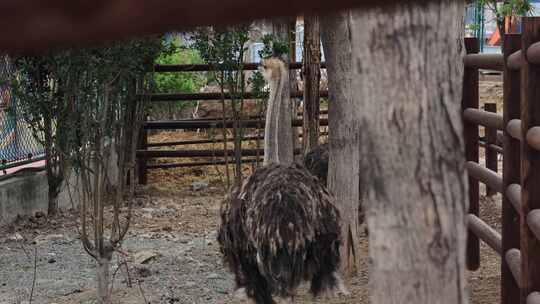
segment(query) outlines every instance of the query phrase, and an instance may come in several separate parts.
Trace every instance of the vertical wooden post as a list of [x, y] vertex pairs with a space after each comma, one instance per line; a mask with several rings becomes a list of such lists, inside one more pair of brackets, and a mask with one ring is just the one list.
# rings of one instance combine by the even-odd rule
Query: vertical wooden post
[[303, 154], [305, 155], [310, 151], [318, 146], [319, 136], [320, 96], [319, 92], [320, 86], [320, 65], [321, 61], [320, 38], [320, 24], [318, 15], [305, 14], [304, 19], [304, 41], [303, 64], [302, 70], [304, 82], [303, 124], [303, 135], [302, 142]]
[[[498, 172], [498, 153], [488, 147], [492, 144], [496, 144], [497, 138], [497, 130], [493, 128], [487, 128], [486, 126], [485, 131], [486, 144], [485, 153], [486, 167], [494, 172]], [[497, 113], [497, 107], [496, 103], [486, 103], [484, 109], [488, 112]], [[496, 190], [486, 186], [487, 195], [490, 196], [494, 195], [498, 192]]]
[[[139, 156], [141, 157], [137, 157], [138, 171], [138, 178], [139, 184], [144, 185], [148, 184], [147, 183], [147, 159], [143, 156]], [[139, 142], [139, 150], [147, 150], [148, 148], [148, 131], [145, 127], [144, 125], [140, 127]], [[146, 122], [147, 121], [147, 117], [145, 114], [145, 118], [144, 121]]]
[[[478, 108], [479, 104], [479, 80], [478, 69], [474, 68], [465, 68], [464, 73], [462, 107], [463, 110], [470, 108]], [[479, 145], [479, 130], [478, 125], [464, 121], [465, 152], [467, 161], [479, 162], [479, 157], [478, 153]], [[473, 233], [469, 232], [467, 242], [467, 266], [469, 270], [477, 270], [480, 265], [480, 248], [479, 239]], [[479, 216], [479, 182], [471, 177], [469, 177], [469, 213]], [[468, 54], [479, 53], [479, 43], [477, 38], [465, 38], [465, 46]]]
[[[520, 249], [520, 239], [519, 216], [506, 194], [506, 190], [510, 184], [520, 184], [520, 141], [514, 138], [507, 132], [505, 127], [504, 134], [503, 183], [502, 226], [502, 248], [504, 253], [513, 248]], [[503, 114], [504, 126], [507, 126], [510, 120], [520, 118], [520, 102], [521, 98], [520, 85], [520, 71], [514, 71], [507, 68], [505, 64], [503, 79]], [[515, 304], [520, 297], [520, 289], [507, 264], [503, 254], [501, 261], [501, 304]], [[508, 57], [510, 55], [521, 48], [521, 35], [515, 34], [506, 34], [504, 38], [504, 47], [503, 52], [505, 63]]]
[[[521, 255], [522, 259], [521, 278], [522, 287], [521, 296], [521, 303], [525, 303], [526, 298], [532, 291], [540, 291], [540, 242], [531, 231], [527, 224], [526, 218], [530, 211], [536, 209], [540, 209], [540, 153], [528, 145], [526, 139], [522, 143], [522, 164], [521, 168], [522, 198], [521, 231]], [[525, 139], [527, 132], [531, 127], [540, 126], [540, 65], [535, 65], [528, 62], [526, 56], [527, 50], [531, 44], [540, 40], [540, 17], [527, 17], [523, 18], [522, 41], [522, 53], [523, 59], [522, 74], [522, 134]]]

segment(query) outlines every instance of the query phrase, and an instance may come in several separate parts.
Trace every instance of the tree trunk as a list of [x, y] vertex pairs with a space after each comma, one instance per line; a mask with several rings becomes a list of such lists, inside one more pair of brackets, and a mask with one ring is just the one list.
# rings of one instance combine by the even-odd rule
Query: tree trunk
[[320, 45], [320, 30], [319, 17], [316, 15], [306, 15], [304, 18], [304, 42], [303, 65], [304, 94], [303, 113], [303, 150], [305, 154], [318, 146], [319, 142], [319, 126], [320, 104], [319, 88], [321, 72], [320, 71], [321, 54]]
[[98, 259], [96, 273], [97, 271], [97, 304], [107, 304], [111, 303], [112, 298], [111, 293], [109, 289], [110, 283], [110, 274], [111, 256], [103, 256]]
[[54, 144], [52, 124], [52, 120], [47, 113], [44, 120], [45, 153], [46, 163], [46, 170], [48, 186], [48, 216], [55, 216], [58, 211], [58, 189], [60, 186], [57, 181], [58, 177], [55, 173], [55, 167], [57, 164], [54, 158], [55, 157], [54, 148], [53, 149]]
[[354, 115], [360, 131], [360, 176], [362, 198], [367, 207], [371, 264], [371, 304], [408, 303], [422, 304], [445, 303], [452, 304], [467, 303], [467, 296], [464, 290], [465, 282], [466, 213], [468, 208], [462, 120], [460, 106], [463, 71], [462, 48], [464, 1], [439, 0], [428, 3], [409, 3], [354, 12], [349, 17], [353, 59], [351, 66], [353, 71], [352, 87], [357, 107], [348, 111]]
[[353, 97], [351, 83], [352, 76], [351, 72], [352, 60], [350, 34], [350, 13], [344, 12], [322, 18], [321, 31], [326, 60], [329, 83], [329, 129], [329, 150], [330, 154], [328, 178], [328, 188], [335, 197], [342, 217], [342, 230], [343, 246], [341, 247], [342, 271], [345, 275], [352, 275], [357, 271], [358, 259], [359, 225], [358, 219], [359, 203], [359, 164], [358, 119], [357, 114], [358, 100]]

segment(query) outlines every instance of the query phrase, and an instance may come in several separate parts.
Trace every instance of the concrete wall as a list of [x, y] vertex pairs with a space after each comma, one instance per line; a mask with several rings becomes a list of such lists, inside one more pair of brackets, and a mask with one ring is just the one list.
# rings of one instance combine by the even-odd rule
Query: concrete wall
[[[38, 171], [32, 170], [30, 171], [22, 171], [7, 179], [0, 181], [0, 225], [5, 225], [11, 223], [16, 219], [18, 215], [33, 215], [39, 211], [47, 213], [48, 201], [48, 186], [46, 174], [44, 170]], [[61, 209], [68, 209], [73, 206], [67, 191], [67, 187], [64, 186], [58, 198], [58, 204]], [[75, 198], [73, 203], [78, 204], [78, 199]]]
[[[45, 170], [33, 168], [28, 168], [0, 179], [0, 226], [12, 223], [19, 215], [24, 216], [30, 216], [39, 211], [47, 213], [48, 201], [48, 185]], [[59, 208], [65, 210], [77, 207], [80, 201], [79, 196], [80, 185], [78, 177], [75, 172], [71, 172], [63, 186], [58, 197], [58, 202]], [[118, 174], [117, 159], [117, 154], [113, 151], [109, 167], [109, 176], [112, 181], [116, 180]]]

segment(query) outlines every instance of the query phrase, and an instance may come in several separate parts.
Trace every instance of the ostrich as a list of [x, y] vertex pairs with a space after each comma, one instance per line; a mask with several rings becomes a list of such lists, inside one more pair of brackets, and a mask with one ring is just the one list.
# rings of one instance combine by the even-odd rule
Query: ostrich
[[261, 71], [270, 85], [270, 94], [266, 119], [265, 134], [265, 153], [264, 166], [258, 169], [240, 185], [234, 186], [223, 201], [220, 210], [221, 221], [218, 236], [218, 240], [225, 264], [235, 276], [237, 294], [243, 294], [258, 304], [276, 304], [276, 298], [286, 303], [292, 303], [298, 286], [305, 281], [311, 282], [310, 292], [316, 297], [322, 293], [334, 295], [349, 294], [337, 272], [340, 261], [339, 248], [341, 243], [340, 234], [339, 213], [324, 185], [302, 165], [293, 162], [290, 98], [282, 94], [283, 85], [288, 84], [288, 72], [283, 62], [275, 57], [263, 61]]
[[[307, 153], [304, 157], [304, 165], [312, 174], [316, 176], [323, 185], [327, 185], [327, 181], [329, 160], [329, 147], [327, 142], [313, 149]], [[367, 225], [365, 225], [365, 214], [361, 203], [358, 210], [358, 223], [363, 226], [366, 236], [369, 232]]]

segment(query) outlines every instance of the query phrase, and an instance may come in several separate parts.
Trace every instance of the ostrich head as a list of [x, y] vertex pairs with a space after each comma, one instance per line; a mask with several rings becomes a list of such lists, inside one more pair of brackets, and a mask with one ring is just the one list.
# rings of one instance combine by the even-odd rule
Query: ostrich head
[[280, 58], [273, 57], [268, 59], [263, 60], [259, 69], [265, 79], [269, 85], [270, 92], [268, 102], [266, 117], [264, 148], [265, 152], [264, 161], [265, 166], [271, 163], [289, 164], [294, 161], [293, 148], [294, 147], [293, 140], [292, 124], [291, 101], [287, 87], [289, 84], [289, 75], [288, 70], [284, 62]]

